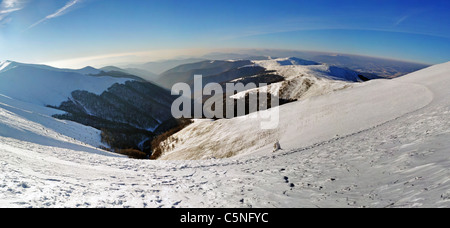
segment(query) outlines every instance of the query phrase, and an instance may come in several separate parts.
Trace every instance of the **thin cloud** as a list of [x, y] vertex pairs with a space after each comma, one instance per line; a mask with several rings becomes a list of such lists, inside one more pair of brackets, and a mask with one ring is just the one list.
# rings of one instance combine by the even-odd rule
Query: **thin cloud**
[[83, 0], [72, 0], [68, 2], [67, 2], [65, 6], [57, 10], [55, 13], [48, 15], [44, 18], [38, 21], [29, 27], [28, 29], [30, 29], [48, 20], [56, 18], [61, 16], [67, 13], [76, 5], [82, 1]]
[[3, 0], [1, 4], [0, 5], [1, 8], [12, 8], [16, 7], [22, 3], [22, 1], [20, 0]]
[[13, 8], [11, 9], [0, 9], [0, 14], [7, 14], [17, 11], [21, 10], [21, 8]]
[[394, 25], [395, 27], [399, 25], [409, 18], [411, 16], [404, 16], [400, 18], [394, 23]]
[[11, 18], [7, 17], [12, 13], [23, 9], [24, 3], [23, 5], [23, 0], [3, 0], [0, 4], [0, 25], [3, 25], [9, 22]]

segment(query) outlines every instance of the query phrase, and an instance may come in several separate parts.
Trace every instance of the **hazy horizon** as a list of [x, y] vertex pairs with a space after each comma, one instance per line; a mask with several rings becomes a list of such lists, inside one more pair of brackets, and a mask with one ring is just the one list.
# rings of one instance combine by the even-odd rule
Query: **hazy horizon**
[[[401, 62], [428, 65], [434, 65], [429, 63], [419, 62], [409, 60], [397, 59], [379, 56], [368, 56], [359, 54], [330, 52], [325, 52], [306, 50], [278, 49], [253, 49], [249, 50], [245, 49], [226, 49], [194, 50], [177, 50], [157, 51], [157, 55], [152, 54], [152, 52], [132, 53], [123, 53], [97, 56], [93, 56], [82, 58], [71, 59], [48, 62], [40, 62], [35, 64], [42, 64], [60, 68], [66, 68], [77, 69], [89, 66], [97, 68], [108, 66], [113, 66], [124, 67], [128, 65], [139, 64], [143, 64], [151, 62], [161, 62], [174, 60], [195, 59], [213, 59], [208, 57], [215, 54], [220, 55], [236, 55], [259, 56], [282, 57], [302, 57], [295, 54], [296, 53], [313, 53], [334, 56], [338, 55], [349, 56], [358, 56], [367, 58], [371, 58], [383, 60], [389, 60]], [[294, 56], [286, 54], [282, 56], [274, 55], [270, 55], [272, 51], [294, 53]], [[217, 60], [223, 60], [220, 58], [214, 58]], [[258, 53], [263, 51], [263, 54]]]

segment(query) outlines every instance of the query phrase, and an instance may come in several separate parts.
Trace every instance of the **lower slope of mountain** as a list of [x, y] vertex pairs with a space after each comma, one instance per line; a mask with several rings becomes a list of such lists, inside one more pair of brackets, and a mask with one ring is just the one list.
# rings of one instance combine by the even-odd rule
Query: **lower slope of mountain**
[[[80, 115], [96, 117], [111, 122], [127, 124], [136, 128], [145, 130], [152, 131], [158, 127], [158, 125], [167, 120], [167, 116], [170, 112], [171, 106], [173, 99], [169, 92], [157, 86], [147, 82], [132, 81], [128, 81], [123, 84], [115, 84], [99, 95], [79, 90], [72, 92], [68, 100], [63, 102], [55, 108], [67, 112], [67, 118], [74, 116]], [[98, 126], [94, 126], [97, 128], [103, 128], [109, 126], [103, 126], [100, 122]]]

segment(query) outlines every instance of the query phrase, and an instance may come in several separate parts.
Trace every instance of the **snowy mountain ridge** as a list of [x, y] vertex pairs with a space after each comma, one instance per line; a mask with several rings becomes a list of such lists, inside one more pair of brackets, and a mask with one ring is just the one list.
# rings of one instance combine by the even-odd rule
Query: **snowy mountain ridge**
[[101, 93], [116, 83], [122, 84], [130, 79], [125, 78], [99, 77], [89, 76], [88, 74], [99, 71], [92, 68], [85, 68], [78, 70], [73, 70], [59, 69], [44, 65], [24, 64], [11, 61], [5, 61], [0, 66], [0, 90], [2, 94], [22, 101], [44, 106], [49, 105], [57, 106], [71, 96], [71, 93], [76, 90], [83, 90], [97, 94]]
[[[310, 74], [334, 80], [340, 80], [354, 82], [360, 82], [364, 80], [358, 76], [363, 74], [346, 68], [340, 67], [335, 66], [323, 63], [300, 59], [295, 57], [291, 57], [287, 58], [281, 58], [266, 60], [259, 60], [253, 61], [256, 65], [264, 67], [269, 70], [279, 70], [285, 68], [291, 68], [295, 69], [297, 74], [300, 73]], [[372, 75], [365, 75], [370, 79], [378, 79], [382, 78]]]
[[57, 68], [46, 65], [38, 64], [33, 64], [21, 63], [9, 60], [5, 60], [7, 61], [0, 61], [0, 73], [4, 72], [8, 70], [13, 69], [17, 67], [30, 67], [38, 69], [42, 69], [57, 72], [64, 72], [77, 73], [86, 75], [93, 74], [97, 74], [101, 72], [101, 70], [89, 66], [79, 69], [71, 69]]
[[[270, 72], [274, 72], [278, 75], [284, 77], [283, 81], [270, 84], [270, 85], [247, 91], [241, 91], [232, 97], [236, 99], [245, 97], [247, 93], [256, 93], [260, 91], [266, 91], [279, 97], [286, 100], [302, 100], [330, 93], [334, 91], [340, 90], [352, 87], [356, 85], [355, 83], [362, 82], [368, 80], [380, 79], [381, 78], [373, 75], [362, 76], [361, 73], [348, 69], [296, 58], [292, 57], [289, 58], [269, 58], [269, 60], [254, 60], [252, 67], [262, 67]], [[231, 82], [239, 80], [240, 79], [236, 79]]]
[[11, 68], [11, 67], [8, 66], [12, 65], [10, 64], [14, 62], [7, 60], [5, 61], [0, 61], [0, 73], [7, 70]]

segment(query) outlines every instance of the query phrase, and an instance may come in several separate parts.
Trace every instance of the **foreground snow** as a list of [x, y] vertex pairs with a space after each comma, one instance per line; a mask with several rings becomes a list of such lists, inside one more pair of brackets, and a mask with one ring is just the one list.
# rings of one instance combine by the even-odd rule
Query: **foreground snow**
[[[95, 148], [100, 142], [95, 130], [71, 123], [51, 119], [46, 113], [52, 111], [3, 97], [0, 102], [0, 207], [7, 207], [431, 207], [450, 207], [450, 94], [450, 63], [445, 63], [392, 81], [375, 81], [327, 95], [298, 102], [281, 107], [280, 129], [259, 133], [254, 123], [242, 118], [212, 122], [208, 121], [198, 121], [178, 134], [177, 149], [166, 154], [165, 159], [206, 158], [226, 156], [231, 151], [237, 156], [226, 159], [212, 159], [193, 161], [148, 161], [132, 160], [102, 151]], [[283, 150], [273, 154], [271, 147], [276, 140], [280, 140]], [[19, 139], [20, 132], [26, 135]], [[195, 136], [197, 141], [188, 141]]]

